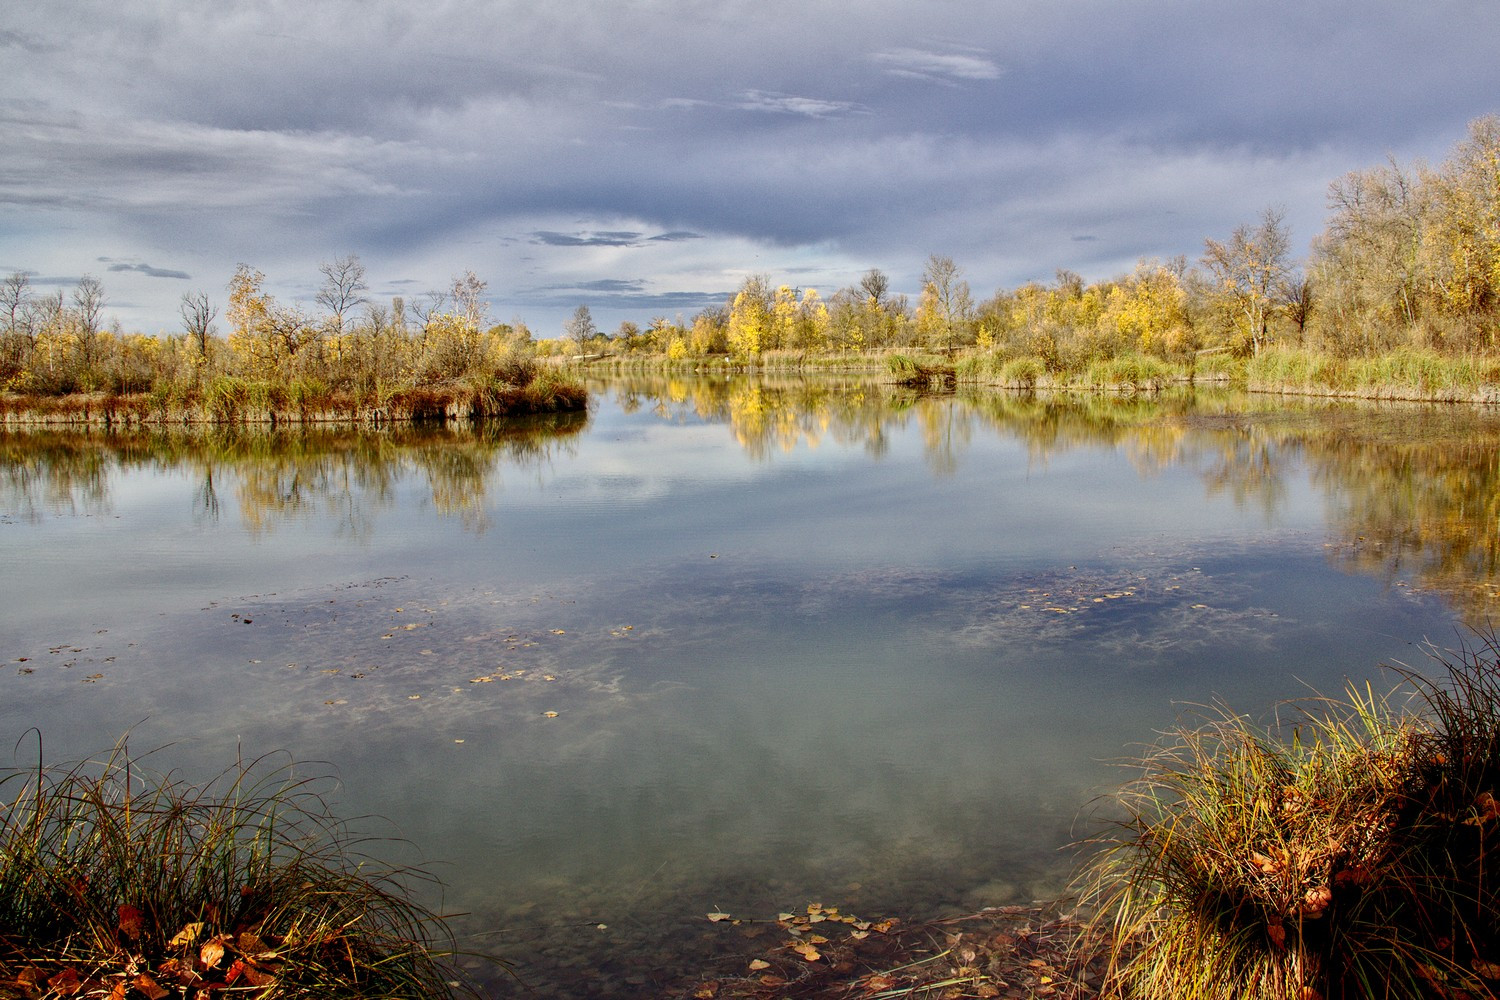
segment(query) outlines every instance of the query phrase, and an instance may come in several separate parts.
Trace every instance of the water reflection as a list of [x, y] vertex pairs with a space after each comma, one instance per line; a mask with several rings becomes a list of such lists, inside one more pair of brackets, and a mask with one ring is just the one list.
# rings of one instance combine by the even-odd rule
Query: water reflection
[[[861, 379], [630, 377], [595, 384], [592, 391], [611, 395], [624, 414], [648, 413], [665, 422], [725, 424], [741, 451], [759, 463], [828, 441], [883, 458], [896, 432], [916, 425], [927, 467], [935, 478], [955, 475], [979, 434], [1019, 441], [1039, 466], [1081, 449], [1117, 449], [1146, 477], [1185, 467], [1200, 477], [1208, 497], [1226, 497], [1272, 522], [1304, 467], [1328, 504], [1334, 534], [1330, 557], [1347, 570], [1441, 592], [1472, 625], [1493, 617], [1500, 590], [1500, 416], [1467, 408], [1289, 402], [1234, 393], [1186, 393], [1167, 397], [1045, 396], [982, 392], [935, 396]], [[228, 489], [245, 531], [257, 536], [305, 515], [332, 516], [344, 535], [367, 542], [400, 483], [420, 478], [435, 513], [482, 533], [490, 523], [488, 496], [502, 467], [543, 468], [583, 430], [587, 418], [572, 415], [484, 425], [478, 429], [127, 434], [8, 431], [0, 434], [0, 498], [6, 516], [33, 523], [43, 517], [108, 513], [114, 472], [136, 468], [183, 471], [195, 479], [194, 506], [202, 521], [221, 518]]]
[[1121, 449], [1142, 475], [1156, 475], [1175, 467], [1192, 468], [1201, 477], [1207, 493], [1259, 511], [1269, 524], [1284, 504], [1293, 478], [1304, 466], [1327, 500], [1336, 537], [1330, 551], [1337, 565], [1399, 584], [1432, 589], [1446, 596], [1469, 624], [1485, 624], [1496, 614], [1500, 590], [1500, 414], [1471, 408], [1349, 402], [1298, 402], [1234, 392], [1188, 393], [1149, 398], [1086, 394], [1060, 396], [983, 392], [930, 396], [875, 382], [798, 379], [641, 379], [608, 384], [625, 406], [648, 409], [666, 420], [696, 419], [727, 423], [744, 452], [762, 462], [798, 447], [816, 447], [822, 439], [860, 443], [872, 457], [885, 454], [892, 431], [914, 420], [920, 429], [926, 463], [935, 476], [953, 475], [978, 433], [985, 431], [1022, 441], [1034, 461], [1045, 464], [1075, 449]]
[[584, 415], [563, 414], [465, 427], [383, 429], [309, 428], [290, 431], [217, 428], [199, 433], [0, 431], [0, 505], [22, 521], [37, 523], [46, 515], [103, 514], [113, 511], [112, 482], [117, 474], [140, 469], [191, 476], [195, 519], [215, 523], [222, 517], [228, 490], [245, 531], [259, 537], [281, 523], [315, 515], [332, 518], [341, 535], [368, 542], [378, 513], [391, 508], [398, 485], [415, 477], [422, 481], [435, 513], [457, 519], [470, 531], [483, 532], [490, 522], [486, 498], [503, 466], [539, 470], [570, 447], [588, 423]]

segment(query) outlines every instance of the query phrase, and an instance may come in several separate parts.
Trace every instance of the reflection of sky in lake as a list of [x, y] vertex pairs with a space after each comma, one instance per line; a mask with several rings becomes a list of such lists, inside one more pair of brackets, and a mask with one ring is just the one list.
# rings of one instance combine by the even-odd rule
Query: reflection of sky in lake
[[450, 901], [516, 947], [540, 946], [582, 920], [622, 928], [558, 964], [599, 962], [720, 907], [773, 913], [820, 896], [868, 913], [992, 905], [1058, 892], [1074, 818], [1114, 774], [1105, 763], [1172, 722], [1175, 701], [1227, 700], [1256, 713], [1311, 686], [1337, 692], [1345, 675], [1374, 676], [1381, 660], [1418, 658], [1414, 641], [1452, 638], [1451, 615], [1436, 598], [1331, 568], [1325, 500], [1293, 453], [1285, 456], [1274, 504], [1239, 503], [1205, 486], [1206, 447], [1146, 471], [1123, 449], [1088, 443], [1041, 455], [1005, 431], [974, 425], [938, 475], [916, 421], [891, 421], [878, 460], [853, 436], [751, 458], [719, 423], [623, 413], [605, 397], [582, 436], [540, 457], [486, 464], [480, 517], [434, 485], [442, 448], [422, 461], [402, 457], [378, 490], [325, 459], [292, 462], [256, 496], [299, 500], [247, 518], [252, 469], [226, 461], [217, 467], [218, 518], [194, 508], [202, 470], [136, 465], [110, 473], [106, 503], [29, 520], [0, 511], [5, 561], [1, 740], [38, 725], [53, 758], [99, 750], [140, 719], [131, 745], [181, 744], [162, 759], [216, 770], [241, 746], [330, 761], [343, 779], [342, 805], [392, 818], [427, 858], [447, 861]]

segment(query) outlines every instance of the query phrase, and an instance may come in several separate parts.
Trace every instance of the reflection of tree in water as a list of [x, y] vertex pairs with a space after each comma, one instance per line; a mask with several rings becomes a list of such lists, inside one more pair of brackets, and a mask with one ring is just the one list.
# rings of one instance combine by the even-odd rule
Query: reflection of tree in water
[[1471, 623], [1489, 620], [1500, 606], [1500, 417], [1470, 408], [1375, 405], [1356, 402], [1305, 402], [1224, 391], [1135, 396], [978, 392], [925, 396], [874, 381], [844, 385], [832, 380], [638, 379], [618, 389], [664, 419], [727, 422], [740, 446], [759, 461], [800, 445], [813, 448], [823, 439], [862, 446], [876, 458], [886, 453], [890, 433], [916, 419], [932, 473], [951, 475], [981, 426], [1024, 444], [1031, 460], [1040, 463], [1079, 448], [1120, 450], [1143, 476], [1177, 468], [1195, 469], [1210, 496], [1227, 497], [1238, 507], [1260, 509], [1269, 523], [1287, 501], [1290, 475], [1305, 465], [1330, 502], [1337, 556], [1349, 569], [1395, 580], [1405, 577], [1446, 596]]
[[1342, 538], [1334, 557], [1351, 569], [1381, 576], [1390, 581], [1408, 577], [1450, 599], [1467, 622], [1477, 626], [1488, 624], [1500, 608], [1496, 577], [1500, 566], [1500, 421], [1491, 415], [1457, 422], [1451, 413], [1420, 411], [1388, 415], [1385, 420], [1351, 422], [1342, 435], [1325, 434], [1307, 443], [1308, 459], [1314, 471], [1314, 481], [1325, 489]]
[[108, 513], [112, 508], [109, 476], [112, 463], [100, 445], [101, 436], [91, 433], [70, 434], [53, 432], [38, 433], [0, 432], [0, 504], [14, 512], [15, 516], [29, 523], [38, 523], [44, 514], [67, 515]]
[[232, 487], [245, 529], [256, 535], [315, 511], [332, 516], [348, 536], [368, 540], [379, 512], [393, 507], [396, 485], [413, 475], [424, 477], [437, 513], [458, 518], [468, 530], [482, 531], [487, 525], [486, 493], [503, 464], [538, 469], [588, 423], [582, 414], [558, 414], [460, 427], [371, 430], [301, 428], [290, 431], [219, 429], [198, 433], [110, 434], [67, 432], [25, 432], [0, 435], [0, 491], [21, 515], [35, 520], [43, 510], [66, 512], [108, 510], [111, 476], [135, 468], [188, 469], [197, 480], [192, 500], [196, 517], [217, 520], [222, 511], [224, 490]]

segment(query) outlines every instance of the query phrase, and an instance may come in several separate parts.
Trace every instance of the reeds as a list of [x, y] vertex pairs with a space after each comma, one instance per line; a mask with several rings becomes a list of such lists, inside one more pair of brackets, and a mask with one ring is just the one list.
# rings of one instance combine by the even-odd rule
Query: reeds
[[1185, 997], [1279, 1000], [1495, 997], [1500, 985], [1500, 806], [1495, 797], [1500, 772], [1500, 648], [1491, 634], [1478, 649], [1440, 656], [1441, 681], [1403, 668], [1405, 697], [1349, 688], [1343, 699], [1319, 699], [1301, 706], [1297, 719], [1264, 727], [1224, 710], [1176, 731], [1136, 762], [1140, 774], [1111, 800], [1121, 819], [1095, 841], [1083, 883], [1084, 897], [1099, 911], [1099, 938], [1113, 941], [1108, 984], [1114, 995], [1150, 1000]]
[[367, 854], [373, 843], [330, 815], [316, 778], [304, 777], [296, 764], [265, 758], [239, 763], [205, 784], [189, 784], [171, 775], [153, 775], [119, 747], [101, 759], [68, 766], [6, 771], [0, 778], [0, 979], [63, 995], [71, 983], [84, 995], [196, 996], [223, 990], [246, 997], [447, 997], [463, 989], [446, 964], [453, 943], [441, 918], [411, 899], [413, 884], [431, 880], [422, 871], [389, 867]]

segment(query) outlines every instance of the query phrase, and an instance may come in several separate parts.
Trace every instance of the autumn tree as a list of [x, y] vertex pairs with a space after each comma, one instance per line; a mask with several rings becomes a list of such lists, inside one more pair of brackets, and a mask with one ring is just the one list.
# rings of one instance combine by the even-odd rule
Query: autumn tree
[[771, 290], [768, 276], [757, 274], [747, 276], [731, 302], [726, 332], [729, 350], [737, 355], [752, 358], [757, 357], [764, 351], [775, 347], [774, 306], [774, 294]]
[[961, 271], [951, 257], [932, 255], [928, 260], [922, 276], [922, 293], [917, 312], [917, 325], [929, 345], [945, 350], [951, 350], [966, 331], [973, 314], [973, 305], [968, 283], [960, 278]]
[[700, 357], [726, 353], [729, 349], [728, 329], [729, 325], [729, 311], [722, 307], [715, 306], [705, 308], [695, 315], [687, 339], [688, 354]]
[[1429, 181], [1433, 191], [1433, 218], [1429, 237], [1430, 255], [1439, 308], [1447, 314], [1468, 322], [1476, 335], [1485, 330], [1484, 343], [1475, 342], [1473, 346], [1494, 346], [1494, 320], [1500, 312], [1500, 116], [1490, 115], [1471, 123], [1468, 136]]
[[1176, 353], [1186, 347], [1188, 326], [1185, 312], [1186, 294], [1174, 273], [1156, 261], [1142, 261], [1131, 275], [1114, 283], [1104, 301], [1104, 309], [1098, 324], [1123, 347], [1147, 353], [1164, 354]]
[[345, 318], [366, 301], [363, 293], [369, 289], [365, 281], [366, 269], [356, 254], [352, 253], [318, 265], [324, 280], [314, 299], [329, 313], [330, 332], [341, 337], [345, 328]]
[[456, 311], [477, 329], [481, 327], [488, 309], [488, 301], [484, 298], [488, 283], [482, 280], [471, 270], [467, 270], [453, 279], [450, 290], [450, 294]]
[[209, 341], [214, 332], [213, 323], [218, 314], [218, 308], [212, 305], [206, 292], [182, 293], [179, 310], [185, 332], [196, 348], [199, 364], [205, 363], [208, 357]]
[[3, 355], [0, 355], [0, 384], [18, 375], [27, 365], [34, 340], [25, 326], [27, 304], [31, 298], [29, 273], [22, 271], [16, 271], [8, 275], [0, 285], [0, 317], [4, 323]]
[[888, 277], [879, 268], [872, 268], [863, 275], [858, 284], [860, 289], [872, 305], [879, 308], [884, 306], [889, 287]]
[[1259, 223], [1253, 226], [1242, 224], [1235, 229], [1227, 241], [1206, 240], [1202, 261], [1215, 280], [1219, 293], [1237, 316], [1237, 325], [1248, 341], [1253, 353], [1259, 353], [1269, 340], [1269, 324], [1278, 291], [1290, 271], [1290, 233], [1284, 222], [1285, 210], [1275, 206], [1263, 212]]
[[1319, 329], [1330, 346], [1341, 353], [1375, 349], [1389, 344], [1417, 323], [1422, 313], [1423, 264], [1422, 246], [1427, 197], [1417, 177], [1392, 164], [1347, 174], [1329, 187], [1328, 203], [1331, 213], [1324, 231], [1314, 242], [1308, 277], [1318, 289], [1321, 303]]
[[99, 359], [99, 336], [101, 329], [101, 314], [104, 300], [102, 283], [95, 276], [85, 274], [79, 281], [72, 292], [73, 318], [81, 356], [82, 377], [86, 380], [93, 378]]
[[564, 324], [564, 330], [565, 336], [575, 342], [583, 349], [599, 335], [599, 331], [592, 317], [590, 309], [587, 305], [582, 304], [577, 307], [572, 315]]

